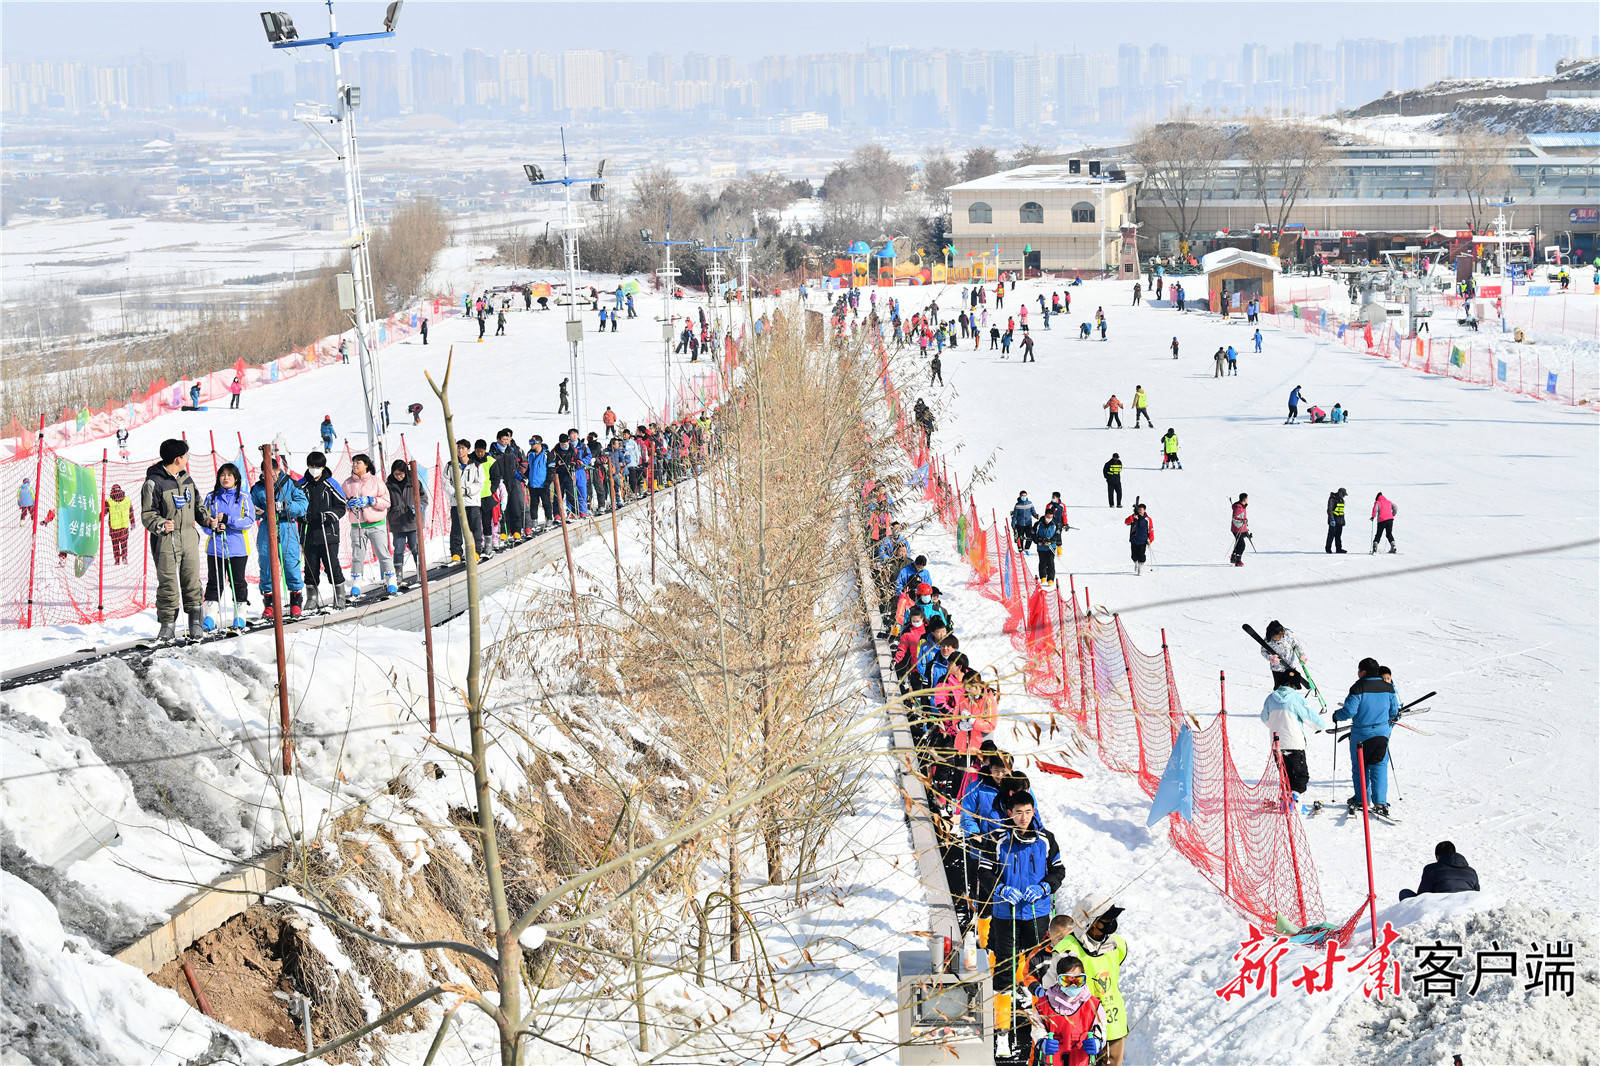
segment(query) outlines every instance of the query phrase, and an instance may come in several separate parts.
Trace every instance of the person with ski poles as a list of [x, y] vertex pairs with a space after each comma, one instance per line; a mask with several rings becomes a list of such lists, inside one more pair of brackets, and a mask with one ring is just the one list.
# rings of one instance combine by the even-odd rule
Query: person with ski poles
[[1372, 812], [1384, 817], [1389, 815], [1386, 790], [1389, 737], [1399, 717], [1400, 705], [1392, 683], [1383, 678], [1381, 665], [1369, 656], [1358, 663], [1358, 679], [1351, 687], [1344, 703], [1334, 714], [1334, 722], [1351, 721], [1349, 737], [1354, 792], [1347, 802], [1347, 808], [1352, 814], [1363, 802], [1363, 783], [1358, 751], [1365, 762], [1365, 800]]
[[1035, 1021], [1032, 1044], [1036, 1066], [1089, 1066], [1097, 1060], [1106, 1043], [1104, 1009], [1090, 986], [1083, 962], [1074, 954], [1051, 955], [1040, 951], [1030, 973], [1031, 1015]]
[[188, 471], [189, 446], [181, 439], [167, 439], [161, 443], [159, 461], [148, 468], [141, 493], [141, 525], [150, 533], [151, 553], [156, 558], [158, 581], [157, 601], [158, 641], [175, 640], [174, 626], [180, 603], [188, 615], [188, 638], [195, 641], [203, 636], [203, 582], [200, 575], [199, 527], [215, 528], [216, 522]]
[[1110, 428], [1114, 424], [1119, 428], [1123, 428], [1119, 413], [1122, 407], [1122, 403], [1114, 393], [1102, 407], [1109, 412], [1106, 428]]
[[319, 599], [319, 577], [325, 573], [332, 585], [332, 607], [342, 609], [345, 605], [345, 582], [340, 560], [340, 523], [349, 510], [346, 498], [328, 466], [323, 452], [308, 453], [304, 474], [299, 482], [307, 500], [300, 539], [305, 552], [306, 609], [315, 610], [322, 606]]
[[1380, 492], [1376, 495], [1373, 505], [1371, 515], [1374, 526], [1371, 553], [1376, 554], [1380, 539], [1387, 536], [1389, 544], [1389, 553], [1394, 554], [1397, 550], [1392, 532], [1393, 522], [1398, 513], [1396, 506]]
[[1042, 944], [1055, 893], [1065, 879], [1065, 870], [1054, 835], [1036, 823], [1034, 799], [1027, 789], [1009, 790], [1001, 800], [1006, 822], [982, 841], [978, 855], [978, 900], [987, 905], [990, 918], [988, 944], [996, 959], [993, 983], [997, 1001], [997, 1017], [1009, 1014], [1009, 1034], [997, 1031], [997, 1050], [1003, 1040], [1014, 1051], [1025, 1037], [1019, 1012], [1010, 1009], [1016, 1002], [1017, 969], [1027, 952]]
[[1237, 567], [1243, 567], [1242, 558], [1246, 541], [1252, 538], [1249, 530], [1247, 513], [1248, 493], [1241, 493], [1238, 499], [1231, 504], [1230, 532], [1235, 536], [1230, 562]]
[[[290, 597], [289, 616], [300, 617], [302, 613], [302, 592], [304, 585], [302, 566], [302, 549], [299, 523], [307, 515], [308, 499], [304, 489], [289, 475], [282, 457], [274, 457], [274, 507], [281, 576]], [[268, 519], [265, 482], [268, 473], [264, 469], [250, 493], [257, 521], [258, 578], [262, 593], [265, 618], [271, 619], [281, 607], [276, 590], [272, 587], [271, 536], [265, 527]]]
[[221, 596], [224, 590], [229, 591], [234, 607], [232, 626], [238, 630], [246, 627], [245, 612], [249, 601], [246, 574], [247, 550], [244, 533], [256, 524], [255, 509], [250, 495], [242, 484], [242, 477], [237, 466], [229, 462], [218, 469], [215, 488], [205, 497], [206, 507], [218, 521], [209, 537], [206, 553], [207, 574], [203, 602], [203, 629], [212, 631], [218, 628]]
[[1047, 506], [1043, 515], [1037, 520], [1029, 531], [1029, 536], [1038, 548], [1038, 579], [1040, 583], [1053, 585], [1055, 581], [1055, 557], [1061, 543], [1061, 526], [1053, 517], [1052, 507], [1059, 508], [1059, 502]]
[[1119, 989], [1120, 968], [1128, 953], [1126, 941], [1117, 934], [1118, 919], [1124, 908], [1113, 905], [1111, 898], [1091, 893], [1082, 898], [1066, 913], [1072, 924], [1072, 931], [1058, 944], [1058, 951], [1075, 956], [1082, 964], [1087, 975], [1090, 990], [1100, 1000], [1104, 1014], [1106, 1046], [1099, 1061], [1111, 1066], [1122, 1066], [1124, 1043], [1129, 1030], [1124, 999]]

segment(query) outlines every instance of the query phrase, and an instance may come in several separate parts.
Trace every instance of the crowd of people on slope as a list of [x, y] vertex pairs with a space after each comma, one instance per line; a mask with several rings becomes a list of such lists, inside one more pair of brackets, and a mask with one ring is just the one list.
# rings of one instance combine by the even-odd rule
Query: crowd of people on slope
[[[352, 455], [350, 476], [338, 481], [327, 462], [333, 441], [332, 420], [325, 418], [320, 430], [325, 449], [308, 453], [298, 475], [280, 447], [270, 479], [265, 472], [250, 486], [235, 463], [219, 466], [213, 490], [202, 495], [189, 473], [190, 451], [184, 439], [165, 440], [141, 487], [139, 521], [150, 537], [150, 553], [156, 564], [158, 641], [174, 641], [180, 608], [188, 617], [187, 638], [200, 639], [223, 624], [223, 602], [231, 604], [233, 628], [246, 628], [250, 597], [246, 574], [249, 534], [254, 533], [265, 618], [283, 609], [290, 618], [324, 607], [320, 589], [328, 583], [328, 608], [338, 609], [368, 588], [393, 596], [406, 583], [405, 560], [410, 553], [415, 581], [429, 508], [427, 486], [414, 482], [409, 463], [394, 459], [386, 476], [369, 454]], [[609, 406], [602, 417], [605, 434], [568, 429], [549, 443], [534, 433], [525, 452], [509, 427], [498, 431], [493, 442], [458, 440], [447, 487], [459, 486], [467, 503], [465, 531], [457, 508], [449, 508], [451, 562], [460, 562], [468, 544], [481, 557], [540, 533], [556, 521], [600, 514], [697, 471], [715, 432], [709, 411], [668, 424], [641, 424], [629, 431]], [[117, 563], [125, 563], [133, 505], [115, 485], [105, 503]], [[271, 585], [271, 536], [266, 524], [270, 480], [285, 604], [280, 604]], [[352, 562], [348, 580], [341, 563], [341, 540], [348, 534]]]
[[[996, 1002], [997, 1062], [1120, 1066], [1128, 1025], [1118, 977], [1129, 948], [1117, 931], [1121, 910], [1110, 896], [1090, 891], [1069, 907], [1057, 901], [1068, 875], [1060, 849], [1038, 809], [1030, 779], [991, 738], [998, 719], [999, 683], [985, 679], [961, 651], [952, 615], [931, 579], [925, 555], [914, 555], [886, 488], [867, 486], [865, 509], [884, 624], [880, 637], [893, 639], [893, 668], [903, 696], [920, 776], [926, 782], [939, 835], [944, 868], [967, 948], [989, 951]], [[1033, 544], [1040, 545], [1060, 507], [1058, 496], [1028, 526]], [[1031, 509], [1025, 494], [1018, 500], [1024, 514]]]

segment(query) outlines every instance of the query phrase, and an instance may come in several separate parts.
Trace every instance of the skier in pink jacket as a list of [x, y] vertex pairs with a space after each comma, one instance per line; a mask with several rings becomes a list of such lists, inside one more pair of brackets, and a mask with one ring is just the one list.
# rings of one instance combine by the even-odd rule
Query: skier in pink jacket
[[352, 540], [350, 596], [359, 595], [369, 544], [377, 560], [387, 590], [391, 595], [398, 591], [389, 543], [386, 514], [391, 504], [384, 479], [378, 475], [369, 456], [363, 453], [352, 456], [352, 474], [340, 484], [348, 502]]
[[1371, 516], [1376, 522], [1371, 553], [1376, 553], [1380, 540], [1387, 535], [1390, 554], [1397, 552], [1392, 530], [1394, 518], [1397, 514], [1397, 507], [1380, 492], [1376, 496], [1373, 506]]

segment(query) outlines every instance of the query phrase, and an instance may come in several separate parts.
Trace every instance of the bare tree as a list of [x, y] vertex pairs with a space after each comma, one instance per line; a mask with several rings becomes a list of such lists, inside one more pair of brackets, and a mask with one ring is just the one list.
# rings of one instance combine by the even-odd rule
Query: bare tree
[[1014, 168], [1046, 162], [1048, 158], [1048, 151], [1044, 146], [1033, 143], [1022, 143], [1013, 153], [1007, 167]]
[[1279, 255], [1282, 237], [1296, 204], [1318, 186], [1320, 168], [1326, 164], [1329, 153], [1324, 131], [1296, 122], [1256, 118], [1251, 120], [1238, 142], [1246, 163], [1246, 177], [1256, 198], [1261, 202], [1272, 243], [1272, 254]]
[[923, 175], [923, 190], [930, 200], [947, 207], [950, 200], [947, 188], [957, 183], [959, 171], [956, 163], [943, 148], [930, 148], [925, 153], [922, 161]]
[[970, 181], [997, 173], [1002, 169], [998, 155], [993, 149], [981, 145], [970, 149], [964, 154], [960, 174], [961, 182]]
[[1231, 148], [1231, 142], [1224, 130], [1212, 124], [1180, 119], [1147, 127], [1138, 133], [1132, 147], [1132, 158], [1145, 171], [1140, 199], [1151, 198], [1164, 209], [1181, 244], [1185, 247], [1197, 221], [1206, 188], [1210, 185]]
[[1499, 203], [1507, 191], [1513, 175], [1512, 167], [1507, 161], [1508, 152], [1513, 142], [1509, 137], [1481, 129], [1463, 129], [1454, 134], [1441, 159], [1438, 182], [1441, 190], [1462, 195], [1467, 199], [1467, 223], [1475, 232], [1484, 229], [1489, 222], [1489, 208]]

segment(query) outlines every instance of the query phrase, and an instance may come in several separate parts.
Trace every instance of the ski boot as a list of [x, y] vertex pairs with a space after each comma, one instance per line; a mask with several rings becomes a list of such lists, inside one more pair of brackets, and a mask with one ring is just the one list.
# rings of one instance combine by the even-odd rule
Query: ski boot
[[451, 554], [451, 563], [460, 563], [462, 560], [462, 556], [459, 554]]
[[386, 586], [386, 593], [391, 596], [396, 595], [399, 591], [397, 575], [391, 575], [388, 580]]
[[207, 629], [203, 615], [200, 611], [188, 612], [188, 640], [197, 641], [204, 639]]
[[175, 622], [165, 622], [160, 625], [156, 639], [159, 642], [168, 642], [176, 640], [175, 629]]
[[263, 611], [263, 618], [269, 621], [275, 618], [275, 604], [274, 595], [269, 592], [263, 592], [263, 599], [264, 606]]
[[242, 605], [236, 605], [235, 611], [232, 623], [232, 628], [236, 630], [245, 630], [248, 626], [248, 622]]
[[346, 607], [347, 603], [347, 596], [344, 584], [335, 584], [333, 588], [333, 605], [334, 609], [342, 609]]
[[217, 616], [219, 609], [218, 601], [208, 601], [203, 604], [203, 615], [202, 626], [207, 633], [217, 630]]
[[289, 613], [291, 618], [298, 618], [302, 617], [302, 597], [300, 591], [291, 591], [290, 596], [290, 606]]
[[1387, 818], [1391, 818], [1389, 805], [1385, 803], [1373, 804], [1372, 812], [1380, 817]]
[[304, 600], [305, 610], [310, 611], [317, 611], [320, 607], [318, 586], [314, 585], [307, 585], [304, 590]]
[[[348, 592], [348, 596], [353, 597], [359, 597], [361, 594], [361, 587], [357, 584], [352, 583], [349, 588]], [[336, 590], [335, 594], [337, 599], [338, 594], [336, 585]]]

